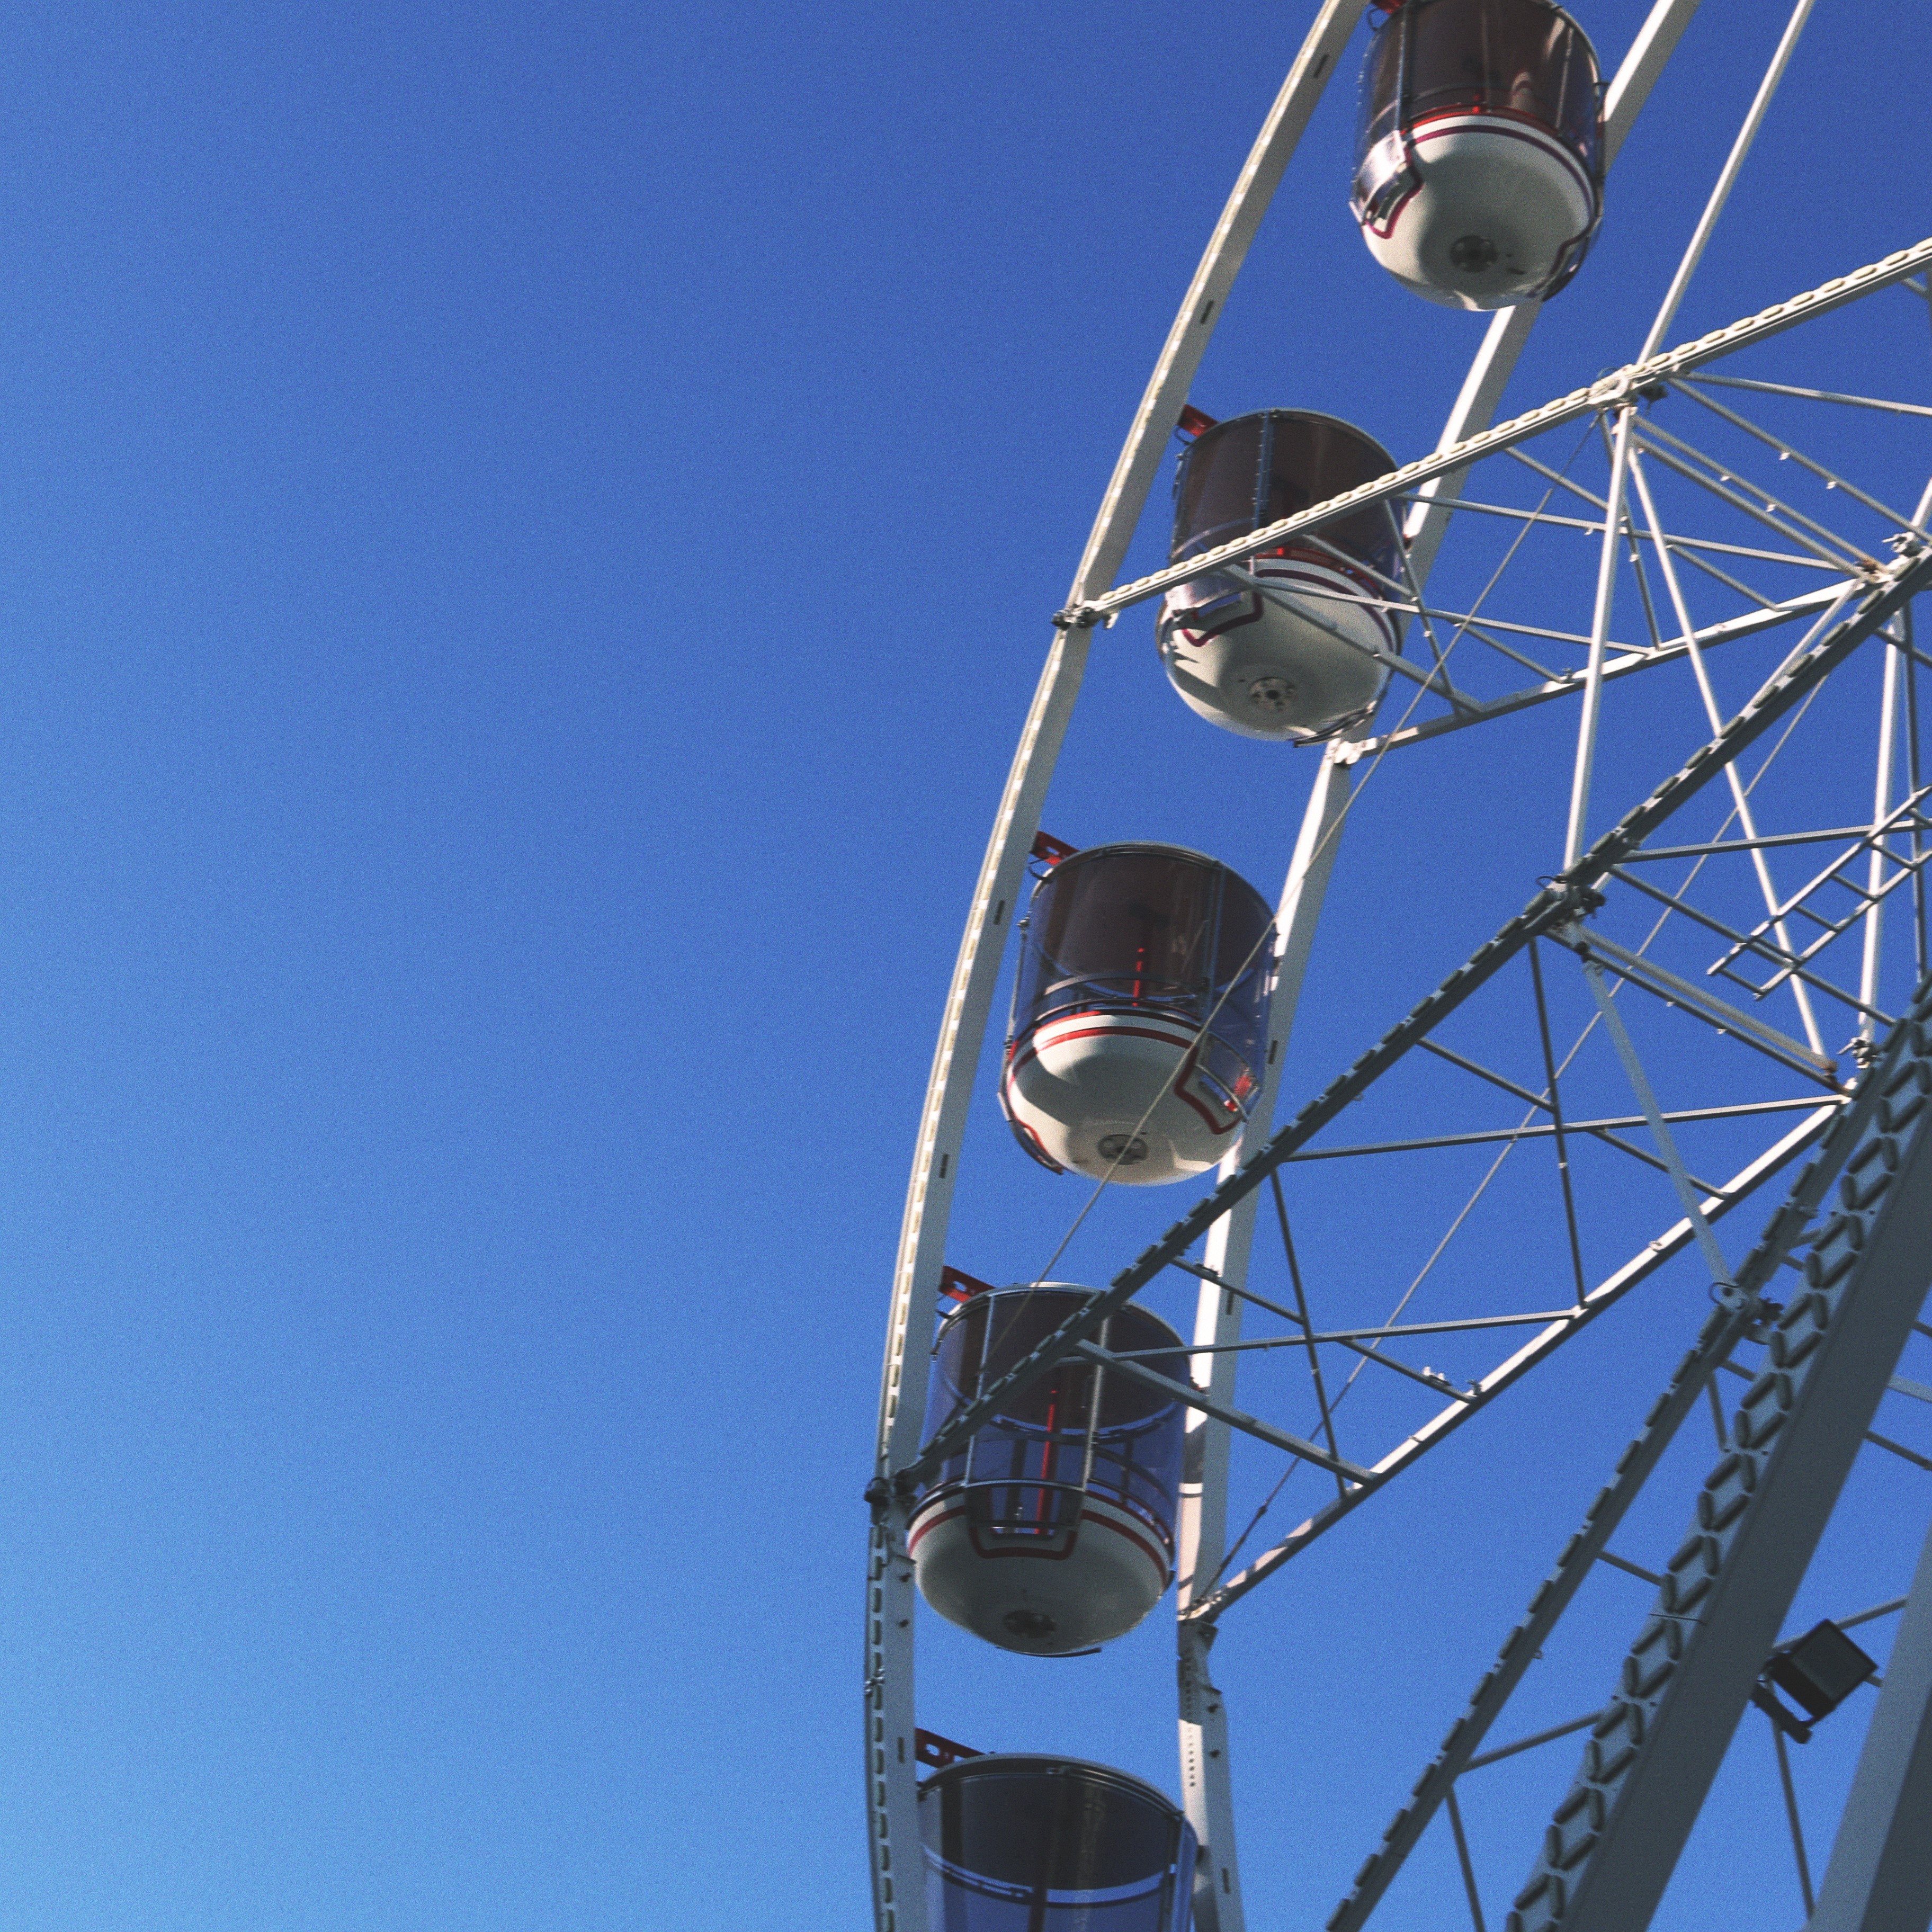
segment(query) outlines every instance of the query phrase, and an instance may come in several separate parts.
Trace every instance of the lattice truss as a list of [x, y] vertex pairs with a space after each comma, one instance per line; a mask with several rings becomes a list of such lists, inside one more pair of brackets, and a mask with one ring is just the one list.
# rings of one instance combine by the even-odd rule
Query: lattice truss
[[[1569, 795], [1550, 801], [1546, 876], [1516, 881], [1514, 914], [1350, 1070], [1312, 1095], [1283, 1093], [1267, 1147], [1113, 1280], [1113, 1306], [1171, 1267], [1202, 1282], [1193, 1390], [1198, 1480], [1210, 1416], [1232, 1431], [1226, 1523], [1195, 1514], [1179, 1586], [1204, 1727], [1222, 1718], [1201, 1644], [1219, 1620], [1628, 1297], [1663, 1293], [1683, 1334], [1686, 1284], [1712, 1311], [1702, 1341], [1580, 1538], [1329, 1924], [1337, 1932], [1367, 1924], [1384, 1898], [1430, 1887], [1432, 1924], [1558, 1926], [1605, 1800], [1564, 1796], [1577, 1744], [1615, 1701], [1601, 1649], [1573, 1658], [1556, 1639], [1556, 1621], [1585, 1591], [1622, 1590], [1634, 1628], [1644, 1581], [1669, 1595], [1681, 1515], [1633, 1549], [1610, 1540], [1680, 1424], [1732, 1460], [1750, 1434], [1736, 1398], [1760, 1402], [1781, 1310], [1804, 1298], [1808, 1246], [1826, 1232], [1835, 1191], [1750, 1249], [1799, 1170], [1826, 1149], [1832, 1190], [1871, 1132], [1875, 1097], [1850, 1121], [1862, 1076], [1912, 1034], [1909, 1009], [1928, 969], [1932, 784], [1921, 714], [1932, 701], [1932, 658], [1914, 637], [1911, 594], [1932, 583], [1932, 407], [1906, 398], [1848, 394], [1805, 381], [1810, 335], [1778, 326], [1724, 358], [1658, 357], [1379, 486], [1410, 547], [1374, 600], [1404, 621], [1403, 651], [1377, 717], [1330, 757], [1345, 800], [1431, 743], [1542, 706], [1581, 725]], [[1902, 1373], [1868, 1438], [1881, 1460], [1932, 1471], [1932, 1352], [1919, 1381]], [[1863, 308], [1927, 300], [1898, 259], [1870, 301], [1819, 323], [1810, 366], [1856, 366], [1846, 346]], [[1066, 620], [1108, 621], [1184, 572], [1129, 584]], [[1151, 1372], [1090, 1337], [1061, 1339], [1129, 1377]], [[1793, 1916], [1814, 1885], [1801, 1840], [1794, 1866]], [[1517, 1815], [1464, 1822], [1505, 1789]], [[1594, 570], [1592, 606], [1577, 610], [1578, 558]], [[1842, 1622], [1898, 1606], [1846, 1600]], [[1319, 543], [1321, 509], [1291, 523]], [[1543, 1862], [1526, 1869], [1560, 1803]], [[1514, 1767], [1472, 1798], [1491, 1764]]]
[[[1602, 868], [1570, 916], [1553, 921], [1468, 1002], [1456, 1001], [1330, 1126], [1286, 1155], [1268, 1181], [1257, 1260], [1269, 1242], [1332, 1344], [1304, 1346], [1299, 1299], [1235, 1343], [1250, 1394], [1305, 1384], [1302, 1432], [1379, 1484], [1604, 1307], [1699, 1242], [1684, 1195], [1714, 1228], [1816, 1141], [1927, 966], [1926, 860], [1932, 855], [1932, 793], [1921, 756], [1920, 682], [1928, 669], [1904, 603], [1816, 680], [1750, 747]], [[1790, 660], [1854, 626], [1872, 582], [1918, 544], [1919, 485], [1900, 509], [1885, 498], [1932, 447], [1924, 405], [1833, 394], [1725, 373], [1658, 386], [1631, 412], [1601, 653], [1605, 734], [1643, 746], [1660, 777], [1669, 754], [1710, 743]], [[1408, 746], [1579, 692], [1594, 640], [1563, 622], [1577, 545], [1604, 546], [1607, 495], [1618, 464], [1609, 414], [1483, 460], [1438, 500], [1459, 512], [1428, 598], [1390, 583], [1388, 605], [1410, 618], [1404, 676], [1354, 756], [1363, 774]], [[1400, 1154], [1402, 1190], [1443, 1192], [1442, 1238], [1408, 1263], [1352, 1245], [1344, 1268], [1295, 1266], [1294, 1197], [1368, 1206]], [[1504, 1234], [1518, 1273], [1572, 1290], [1577, 1314], [1448, 1306], [1492, 1276]], [[1232, 1601], [1363, 1497], [1352, 1473], [1332, 1504], [1286, 1544], [1256, 1552], [1211, 1586], [1215, 1606]], [[1394, 1401], [1375, 1406], [1390, 1439], [1355, 1433], [1323, 1400], [1366, 1376]], [[1592, 1268], [1644, 1199], [1660, 1211], [1616, 1270]], [[1348, 1280], [1348, 1306], [1338, 1307], [1322, 1274]]]

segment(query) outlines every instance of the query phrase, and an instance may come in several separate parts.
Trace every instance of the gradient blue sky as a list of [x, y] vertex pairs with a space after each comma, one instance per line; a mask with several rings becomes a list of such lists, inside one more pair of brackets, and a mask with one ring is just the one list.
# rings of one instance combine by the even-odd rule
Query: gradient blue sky
[[[880, 1328], [911, 1130], [968, 887], [1054, 608], [1168, 316], [1311, 10], [1094, 0], [983, 7], [74, 4], [0, 21], [0, 1923], [28, 1932], [518, 1932], [856, 1928], [866, 1911], [856, 1747], [859, 1589]], [[1273, 1683], [1248, 1713], [1307, 1774], [1256, 1786], [1256, 1923], [1319, 1924], [1681, 1342], [1675, 1326], [1604, 1360], [1608, 1399], [1511, 1572], [1426, 1610], [1414, 1565], [1462, 1561], [1442, 1520], [1390, 1512], [1310, 1581], [1360, 1654]], [[1916, 238], [1925, 226], [1927, 51], [1916, 13], [1825, 0], [1678, 334], [1691, 334]], [[1210, 412], [1289, 402], [1352, 416], [1405, 458], [1430, 444], [1480, 325], [1406, 299], [1366, 262], [1343, 211], [1351, 89], [1324, 103], [1196, 392]], [[1517, 385], [1536, 400], [1631, 352], [1775, 32], [1766, 9], [1710, 0], [1620, 170], [1603, 246]], [[1106, 641], [1126, 744], [1168, 730], [1189, 763], [1148, 779], [1132, 824], [1078, 790], [1114, 756], [1105, 728], [1070, 752], [1064, 836], [1180, 836], [1210, 795], [1218, 847], [1272, 890], [1310, 766], [1186, 722], [1161, 686], [1142, 622]], [[1447, 868], [1340, 906], [1333, 981], [1295, 1048], [1312, 1077], [1348, 1059], [1459, 952], [1485, 806], [1463, 801], [1476, 835]], [[1084, 1749], [1171, 1780], [1169, 1665], [1149, 1632], [1106, 1660], [1058, 1730], [1008, 1664], [936, 1649], [932, 1722], [992, 1743]], [[1342, 1778], [1326, 1767], [1382, 1647], [1442, 1655], [1436, 1676], [1392, 1682]], [[1025, 1242], [1065, 1212], [1005, 1151]], [[1614, 62], [1642, 9], [1598, 0], [1583, 16]], [[1894, 295], [1910, 382], [1924, 388], [1924, 317]], [[991, 1254], [993, 1194], [963, 1224]]]

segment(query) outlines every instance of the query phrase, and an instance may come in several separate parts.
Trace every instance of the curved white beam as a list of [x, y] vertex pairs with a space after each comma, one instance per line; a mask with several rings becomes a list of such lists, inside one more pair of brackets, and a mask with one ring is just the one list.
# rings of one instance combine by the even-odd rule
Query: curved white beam
[[1925, 1821], [1932, 1814], [1932, 1534], [1928, 1534], [1886, 1667], [1884, 1681], [1808, 1932], [1922, 1932], [1932, 1918], [1932, 1862], [1924, 1842]]
[[[1084, 670], [1090, 631], [1075, 626], [1058, 631], [1012, 763], [977, 881], [949, 992], [920, 1124], [893, 1282], [880, 1399], [875, 1484], [916, 1450], [923, 1423], [924, 1382], [907, 1371], [915, 1324], [934, 1305], [966, 1118], [1008, 925], [1022, 890], [1026, 860]], [[1366, 0], [1324, 0], [1225, 208], [1167, 339], [1110, 480], [1075, 578], [1070, 602], [1081, 604], [1108, 588], [1120, 564], [1214, 324], [1282, 175]], [[874, 1916], [880, 1932], [927, 1932], [918, 1826], [913, 1675], [914, 1583], [904, 1543], [908, 1498], [878, 1495], [868, 1561], [865, 1742]]]
[[[1245, 1922], [1236, 1855], [1230, 1736], [1226, 1701], [1208, 1670], [1211, 1628], [1187, 1614], [1217, 1582], [1225, 1559], [1229, 1430], [1198, 1412], [1189, 1418], [1187, 1477], [1182, 1497], [1178, 1568], [1179, 1738], [1183, 1799], [1206, 1854], [1196, 1882], [1196, 1932], [1244, 1932]], [[1268, 1068], [1243, 1142], [1250, 1148], [1267, 1138], [1302, 982], [1350, 802], [1357, 746], [1371, 729], [1366, 722], [1324, 756], [1310, 793], [1280, 902], [1276, 986], [1270, 1010]], [[1542, 306], [1532, 302], [1498, 313], [1486, 333], [1438, 437], [1438, 450], [1454, 447], [1488, 428]], [[1612, 81], [1605, 101], [1605, 165], [1614, 159], [1696, 7], [1699, 0], [1657, 0]], [[1453, 512], [1436, 499], [1456, 496], [1463, 472], [1458, 470], [1425, 484], [1405, 523], [1412, 589], [1419, 601]], [[1214, 1226], [1205, 1247], [1208, 1266], [1235, 1288], [1245, 1285], [1258, 1200], [1250, 1196]], [[1236, 1296], [1204, 1283], [1197, 1306], [1195, 1341], [1211, 1348], [1238, 1340], [1242, 1304]], [[1196, 1378], [1225, 1406], [1232, 1402], [1238, 1356], [1220, 1352], [1196, 1358]], [[1239, 1164], [1238, 1147], [1221, 1171], [1225, 1180]]]

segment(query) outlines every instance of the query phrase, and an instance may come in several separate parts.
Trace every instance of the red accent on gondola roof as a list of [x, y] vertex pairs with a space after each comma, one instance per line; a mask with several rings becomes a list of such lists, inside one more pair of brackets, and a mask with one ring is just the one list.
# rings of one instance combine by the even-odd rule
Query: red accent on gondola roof
[[946, 1768], [955, 1762], [988, 1754], [922, 1728], [915, 1730], [915, 1756], [919, 1762], [939, 1768]]
[[942, 1268], [939, 1289], [941, 1296], [962, 1304], [977, 1294], [992, 1292], [992, 1285], [974, 1277], [949, 1265]]

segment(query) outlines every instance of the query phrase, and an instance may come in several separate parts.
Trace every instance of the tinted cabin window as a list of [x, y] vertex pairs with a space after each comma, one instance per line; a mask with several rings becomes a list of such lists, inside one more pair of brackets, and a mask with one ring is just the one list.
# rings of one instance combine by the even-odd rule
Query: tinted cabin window
[[1180, 480], [1174, 554], [1177, 557], [1244, 536], [1254, 529], [1264, 419], [1259, 415], [1222, 422], [1202, 434], [1186, 453]]
[[1168, 1018], [1210, 1029], [1202, 1046], [1203, 1070], [1244, 1104], [1258, 1067], [1272, 953], [1265, 941], [1272, 925], [1271, 910], [1250, 886], [1222, 866], [1166, 848], [1093, 848], [1061, 862], [1036, 891], [1016, 975], [1010, 1038], [1055, 1013], [1125, 1006], [1160, 1012]]
[[929, 1780], [920, 1794], [920, 1827], [928, 1864], [928, 1911], [935, 1932], [1178, 1932], [1188, 1923], [1196, 1843], [1183, 1816], [1162, 1801], [1102, 1768], [1033, 1760], [993, 1760], [953, 1767]]
[[[1100, 1494], [1130, 1510], [1154, 1531], [1170, 1552], [1186, 1418], [1181, 1406], [1157, 1390], [1082, 1361], [1066, 1361], [1011, 1400], [943, 1463], [932, 1487], [967, 1486], [976, 1493], [987, 1528], [1046, 1532], [1060, 1526], [1071, 1492]], [[928, 1436], [948, 1425], [984, 1387], [1011, 1369], [1086, 1300], [1084, 1292], [1047, 1288], [982, 1293], [949, 1318], [940, 1336], [929, 1388]], [[1130, 1306], [1108, 1318], [1099, 1338], [1107, 1348], [1139, 1355], [1156, 1373], [1184, 1382], [1187, 1364], [1177, 1336], [1154, 1316]]]
[[[1282, 414], [1274, 420], [1266, 498], [1258, 524], [1276, 522], [1384, 475], [1393, 466], [1384, 451], [1344, 425], [1320, 417]], [[1388, 511], [1380, 505], [1322, 527], [1317, 533], [1327, 542], [1388, 574], [1394, 571], [1394, 532]]]
[[[1184, 456], [1172, 556], [1177, 561], [1238, 538], [1379, 477], [1393, 466], [1386, 452], [1349, 426], [1322, 416], [1293, 411], [1268, 411], [1225, 422], [1203, 433]], [[1320, 538], [1387, 574], [1394, 568], [1395, 537], [1388, 512], [1380, 505], [1320, 527]], [[1310, 554], [1322, 555], [1320, 546], [1310, 544]]]
[[1134, 1793], [1076, 1774], [989, 1774], [950, 1784], [940, 1795], [939, 1850], [946, 1862], [1006, 1885], [1042, 1887], [1048, 1892], [1109, 1892], [1164, 1874], [1174, 1853], [1173, 1820]]
[[1064, 975], [1077, 978], [1101, 977], [1128, 982], [1137, 998], [1195, 991], [1207, 976], [1208, 917], [1217, 876], [1212, 870], [1196, 862], [1150, 852], [1110, 855], [1106, 864], [1071, 862], [1055, 877], [1040, 920], [1036, 941]]
[[1413, 0], [1379, 32], [1366, 68], [1358, 141], [1358, 160], [1396, 127], [1403, 33], [1409, 34], [1408, 92], [1409, 124], [1436, 114], [1469, 110], [1518, 115], [1536, 122], [1562, 136], [1594, 171], [1598, 145], [1598, 69], [1588, 40], [1573, 23], [1542, 0]]
[[[998, 1380], [1069, 1317], [1086, 1298], [1060, 1291], [1038, 1290], [1014, 1294], [981, 1295], [950, 1318], [939, 1347], [939, 1368], [950, 1412], [932, 1426], [940, 1426], [986, 1383]], [[1094, 1368], [1085, 1363], [1066, 1363], [1010, 1400], [1002, 1411], [1001, 1419], [1030, 1427], [1087, 1428], [1091, 1408]], [[1103, 1383], [1098, 1425], [1102, 1431], [1137, 1426], [1173, 1406], [1170, 1397], [1121, 1376], [1111, 1376]], [[1106, 1346], [1129, 1353], [1160, 1348], [1173, 1338], [1138, 1309], [1118, 1311], [1107, 1324]], [[1148, 1358], [1148, 1366], [1174, 1380], [1186, 1379], [1186, 1358], [1178, 1353]]]

